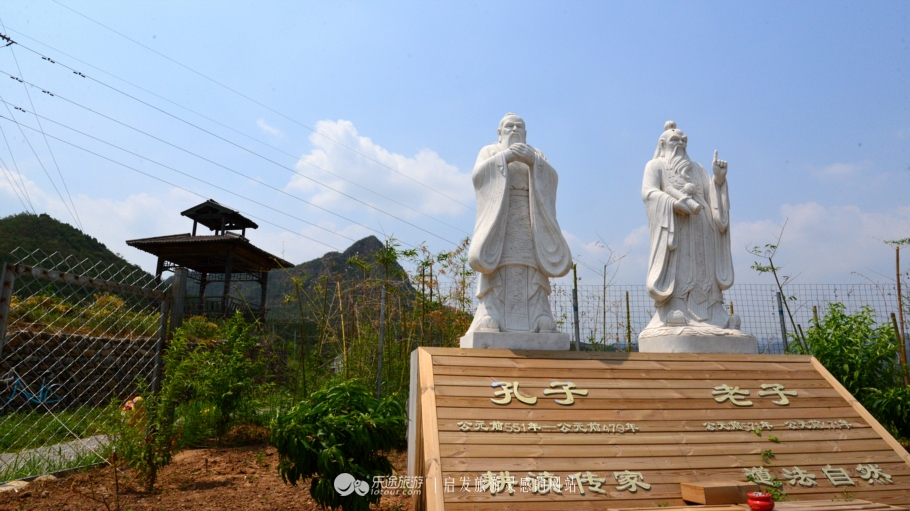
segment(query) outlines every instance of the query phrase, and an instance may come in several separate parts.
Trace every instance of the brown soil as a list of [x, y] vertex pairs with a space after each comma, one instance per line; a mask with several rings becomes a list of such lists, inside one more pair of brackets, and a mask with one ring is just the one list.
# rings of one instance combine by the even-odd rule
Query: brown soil
[[[118, 506], [113, 492], [114, 486], [113, 469], [108, 466], [73, 474], [55, 481], [33, 482], [17, 492], [12, 491], [0, 493], [0, 510], [110, 510], [131, 511], [152, 510], [248, 510], [253, 511], [276, 510], [299, 510], [314, 511], [322, 509], [309, 496], [309, 482], [301, 483], [296, 487], [283, 483], [276, 469], [278, 456], [274, 447], [262, 444], [257, 446], [200, 449], [181, 452], [161, 473], [155, 491], [151, 493], [140, 491], [132, 481], [121, 481]], [[373, 509], [384, 511], [414, 511], [411, 496], [383, 496], [380, 506]], [[406, 452], [394, 452], [390, 457], [397, 474], [406, 474]], [[99, 500], [107, 498], [107, 506]], [[128, 478], [131, 471], [123, 471]]]

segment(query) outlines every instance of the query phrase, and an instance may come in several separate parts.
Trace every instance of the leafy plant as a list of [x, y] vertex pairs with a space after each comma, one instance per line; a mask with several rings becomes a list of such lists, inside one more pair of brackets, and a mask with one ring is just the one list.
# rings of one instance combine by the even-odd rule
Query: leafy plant
[[761, 455], [762, 460], [763, 464], [767, 465], [771, 463], [772, 460], [776, 457], [774, 452], [769, 449], [765, 449], [767, 450], [762, 450]]
[[353, 493], [344, 497], [334, 490], [335, 477], [345, 472], [357, 480], [372, 483], [374, 477], [391, 475], [393, 466], [382, 453], [400, 444], [406, 421], [403, 407], [396, 395], [378, 399], [361, 383], [355, 380], [341, 383], [316, 392], [305, 402], [300, 403], [272, 422], [272, 443], [276, 446], [279, 456], [278, 471], [285, 482], [296, 486], [299, 481], [312, 477], [310, 492], [315, 501], [324, 507], [339, 508], [345, 511], [368, 511], [370, 504], [379, 502], [381, 495], [370, 492], [363, 496]]
[[899, 352], [900, 348], [894, 329], [888, 322], [876, 327], [872, 308], [866, 307], [854, 314], [848, 314], [844, 305], [839, 303], [828, 304], [824, 318], [806, 332], [807, 352], [797, 348], [796, 352], [814, 355], [875, 418], [899, 437], [910, 438], [910, 388], [903, 385], [904, 368], [900, 364]]

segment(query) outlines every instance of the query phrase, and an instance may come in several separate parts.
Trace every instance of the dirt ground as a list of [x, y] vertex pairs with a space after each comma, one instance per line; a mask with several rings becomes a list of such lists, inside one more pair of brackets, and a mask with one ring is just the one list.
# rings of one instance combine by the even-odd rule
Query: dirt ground
[[[240, 447], [200, 449], [181, 452], [160, 474], [155, 492], [148, 494], [137, 489], [136, 485], [121, 481], [118, 503], [113, 494], [114, 484], [112, 467], [103, 467], [69, 475], [54, 481], [33, 482], [16, 492], [12, 491], [0, 493], [0, 510], [52, 510], [56, 511], [97, 510], [111, 511], [172, 510], [247, 510], [254, 511], [277, 510], [321, 510], [309, 495], [309, 482], [294, 487], [283, 483], [276, 469], [278, 456], [274, 447], [265, 445]], [[410, 511], [414, 510], [411, 496], [383, 496], [377, 511]], [[406, 474], [406, 452], [395, 452], [390, 457], [397, 474]]]

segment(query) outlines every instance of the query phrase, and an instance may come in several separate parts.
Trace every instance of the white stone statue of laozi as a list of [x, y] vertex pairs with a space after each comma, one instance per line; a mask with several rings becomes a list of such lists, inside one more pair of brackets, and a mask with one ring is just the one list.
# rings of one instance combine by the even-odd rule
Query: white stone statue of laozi
[[479, 153], [472, 176], [477, 198], [477, 209], [474, 233], [468, 254], [469, 264], [479, 275], [476, 295], [480, 303], [468, 332], [461, 340], [461, 347], [529, 349], [568, 349], [570, 337], [559, 333], [549, 305], [550, 278], [564, 276], [572, 267], [572, 257], [557, 221], [555, 208], [558, 179], [556, 171], [547, 161], [542, 152], [526, 144], [525, 123], [521, 117], [509, 112], [499, 123], [499, 142], [485, 147]]
[[703, 352], [758, 353], [755, 338], [740, 332], [740, 317], [727, 312], [722, 293], [733, 284], [734, 276], [730, 244], [729, 196], [727, 182], [727, 162], [719, 159], [715, 150], [712, 165], [713, 177], [687, 155], [687, 136], [668, 120], [660, 137], [654, 157], [645, 167], [641, 196], [645, 203], [650, 234], [650, 254], [646, 286], [657, 310], [649, 325], [639, 334], [639, 352]]

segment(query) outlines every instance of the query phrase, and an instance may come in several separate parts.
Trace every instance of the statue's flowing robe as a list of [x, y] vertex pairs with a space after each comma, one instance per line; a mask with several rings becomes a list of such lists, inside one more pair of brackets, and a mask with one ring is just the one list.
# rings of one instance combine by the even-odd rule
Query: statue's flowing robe
[[[470, 331], [474, 330], [483, 318], [492, 317], [498, 321], [502, 330], [512, 330], [506, 317], [507, 293], [521, 306], [521, 299], [514, 297], [526, 297], [528, 321], [528, 328], [517, 327], [513, 329], [533, 331], [541, 318], [552, 318], [548, 301], [550, 290], [549, 278], [563, 276], [570, 270], [572, 261], [571, 255], [556, 218], [555, 206], [558, 178], [555, 170], [540, 151], [534, 149], [534, 163], [530, 166], [517, 162], [507, 164], [499, 145], [495, 144], [482, 148], [475, 165], [472, 177], [477, 199], [477, 210], [474, 234], [468, 254], [469, 265], [479, 274], [477, 293], [480, 304]], [[509, 284], [521, 283], [528, 289], [516, 289]]]
[[[650, 236], [650, 254], [646, 287], [659, 311], [649, 327], [667, 323], [667, 314], [673, 310], [681, 310], [689, 322], [708, 323], [722, 327], [726, 324], [722, 292], [732, 286], [734, 277], [730, 244], [729, 221], [729, 198], [726, 179], [720, 186], [699, 164], [693, 162], [688, 176], [674, 175], [662, 159], [654, 159], [647, 164], [642, 185], [642, 197], [646, 207]], [[666, 191], [673, 187], [682, 195], [682, 187], [690, 181], [696, 189], [691, 197], [703, 207], [697, 215], [676, 214], [672, 206], [678, 201]]]

